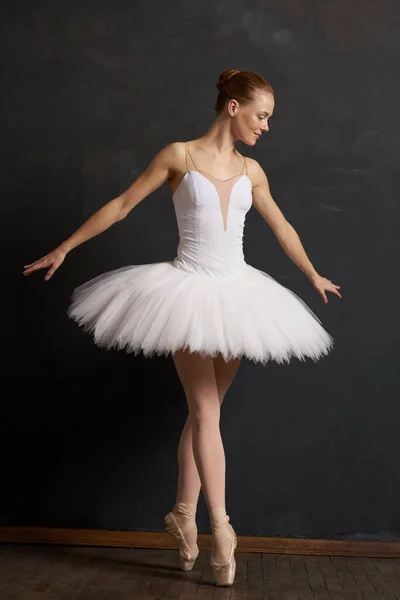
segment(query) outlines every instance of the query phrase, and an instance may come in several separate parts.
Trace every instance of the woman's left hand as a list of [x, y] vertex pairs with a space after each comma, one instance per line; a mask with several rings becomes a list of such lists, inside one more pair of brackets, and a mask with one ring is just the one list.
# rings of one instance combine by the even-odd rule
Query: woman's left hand
[[324, 277], [318, 275], [311, 280], [311, 281], [314, 288], [319, 292], [323, 299], [325, 303], [329, 303], [325, 291], [329, 291], [335, 294], [340, 298], [343, 298], [339, 292], [340, 286], [334, 284], [329, 280]]

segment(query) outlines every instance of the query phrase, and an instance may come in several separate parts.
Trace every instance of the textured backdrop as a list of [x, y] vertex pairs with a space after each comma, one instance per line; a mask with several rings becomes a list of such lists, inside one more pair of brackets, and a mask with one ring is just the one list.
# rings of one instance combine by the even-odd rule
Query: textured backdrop
[[[343, 301], [329, 293], [327, 306], [283, 251], [266, 223], [254, 209], [248, 213], [244, 244], [246, 260], [298, 293], [317, 314], [336, 341], [334, 351], [320, 362], [256, 365], [245, 360], [223, 404], [221, 425], [227, 459], [227, 510], [238, 534], [355, 539], [400, 540], [400, 424], [398, 234], [400, 212], [398, 167], [400, 130], [399, 96], [400, 4], [396, 0], [314, 1], [283, 0], [90, 2], [18, 3], [3, 10], [1, 25], [2, 104], [1, 239], [2, 244], [3, 358], [0, 524], [162, 531], [164, 514], [174, 506], [177, 474], [176, 449], [186, 415], [185, 399], [170, 357], [149, 359], [100, 349], [65, 315], [72, 289], [92, 276], [120, 266], [174, 259], [178, 238], [171, 195], [166, 184], [138, 205], [125, 220], [72, 252], [50, 282], [43, 282], [44, 270], [24, 279], [21, 268], [54, 248], [98, 208], [125, 189], [165, 144], [200, 137], [212, 122], [219, 72], [231, 68], [257, 71], [270, 81], [276, 92], [276, 106], [269, 133], [254, 148], [240, 144], [238, 150], [258, 160], [267, 173], [274, 198], [296, 230], [318, 272], [342, 287]], [[199, 532], [210, 532], [204, 499], [200, 499]]]

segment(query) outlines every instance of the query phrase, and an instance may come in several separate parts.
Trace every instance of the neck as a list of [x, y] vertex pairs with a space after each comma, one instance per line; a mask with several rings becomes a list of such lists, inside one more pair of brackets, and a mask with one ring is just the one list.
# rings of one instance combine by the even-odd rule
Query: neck
[[231, 119], [221, 117], [217, 117], [207, 132], [200, 138], [203, 147], [210, 151], [216, 157], [221, 157], [231, 155], [235, 150], [235, 139], [232, 130], [231, 123], [232, 123]]

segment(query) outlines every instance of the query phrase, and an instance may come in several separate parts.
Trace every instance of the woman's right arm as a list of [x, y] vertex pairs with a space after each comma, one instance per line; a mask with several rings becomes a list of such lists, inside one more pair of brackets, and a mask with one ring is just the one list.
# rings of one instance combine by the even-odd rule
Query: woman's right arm
[[37, 270], [50, 267], [45, 276], [45, 280], [48, 280], [62, 263], [67, 253], [77, 246], [104, 231], [117, 222], [125, 218], [134, 207], [171, 177], [180, 154], [181, 150], [178, 142], [170, 144], [164, 148], [156, 155], [148, 166], [134, 182], [120, 195], [110, 201], [97, 211], [67, 239], [60, 244], [57, 248], [45, 256], [28, 265], [24, 265], [24, 275], [28, 275]]

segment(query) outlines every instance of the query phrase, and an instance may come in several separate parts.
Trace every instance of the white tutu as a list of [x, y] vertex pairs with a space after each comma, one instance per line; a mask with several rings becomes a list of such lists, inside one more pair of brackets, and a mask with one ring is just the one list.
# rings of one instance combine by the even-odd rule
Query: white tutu
[[95, 343], [101, 347], [122, 349], [137, 354], [142, 351], [145, 356], [168, 354], [182, 348], [213, 356], [221, 353], [226, 360], [242, 356], [264, 364], [271, 359], [281, 363], [293, 357], [303, 360], [308, 356], [315, 361], [330, 351], [334, 340], [322, 327], [318, 318], [299, 297], [262, 271], [247, 264], [243, 276], [225, 279], [186, 271], [174, 266], [173, 262], [157, 263], [125, 267], [102, 274], [75, 289], [68, 315], [94, 336]]
[[137, 354], [141, 351], [147, 356], [168, 354], [180, 349], [216, 357], [220, 352], [226, 360], [244, 356], [255, 362], [265, 363], [272, 359], [280, 363], [289, 362], [292, 356], [302, 360], [309, 357], [316, 361], [333, 347], [333, 338], [324, 330], [319, 319], [299, 297], [265, 273], [247, 264], [243, 254], [243, 233], [246, 214], [252, 205], [252, 185], [247, 173], [247, 164], [245, 158], [243, 168], [245, 172], [223, 181], [196, 169], [187, 170], [173, 196], [180, 240], [175, 261], [128, 266], [102, 274], [75, 289], [68, 314], [94, 336], [95, 343], [102, 347], [122, 349]]

